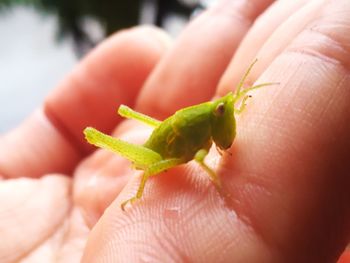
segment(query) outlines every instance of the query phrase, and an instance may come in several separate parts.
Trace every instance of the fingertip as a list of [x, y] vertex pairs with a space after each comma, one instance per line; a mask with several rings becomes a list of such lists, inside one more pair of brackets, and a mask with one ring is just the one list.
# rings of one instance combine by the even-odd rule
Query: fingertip
[[157, 41], [158, 41], [159, 47], [159, 48], [163, 50], [167, 50], [173, 43], [173, 40], [171, 36], [164, 30], [158, 27], [156, 27], [152, 25], [141, 25], [143, 26], [138, 26], [131, 29], [142, 34], [144, 34], [147, 36], [152, 36], [153, 39]]

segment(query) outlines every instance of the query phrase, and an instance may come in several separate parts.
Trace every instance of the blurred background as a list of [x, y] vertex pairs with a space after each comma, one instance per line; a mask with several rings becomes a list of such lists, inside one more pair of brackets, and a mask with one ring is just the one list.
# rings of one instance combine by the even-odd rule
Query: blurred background
[[116, 31], [139, 24], [154, 24], [167, 30], [173, 37], [177, 36], [188, 21], [203, 10], [217, 1], [215, 0], [134, 0], [130, 1], [94, 0], [0, 0], [0, 134], [5, 132], [16, 126], [28, 116], [34, 109], [40, 105], [45, 97], [85, 54], [106, 37]]

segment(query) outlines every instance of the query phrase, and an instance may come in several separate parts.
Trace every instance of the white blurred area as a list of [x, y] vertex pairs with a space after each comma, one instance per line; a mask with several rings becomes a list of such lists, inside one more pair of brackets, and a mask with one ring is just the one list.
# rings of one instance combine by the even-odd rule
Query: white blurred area
[[17, 125], [36, 108], [41, 104], [44, 98], [48, 93], [73, 67], [78, 62], [72, 44], [68, 38], [61, 42], [56, 42], [56, 19], [52, 16], [42, 15], [29, 8], [18, 7], [5, 10], [0, 12], [0, 135]]
[[[57, 84], [78, 62], [74, 47], [73, 41], [69, 38], [65, 38], [61, 41], [57, 42], [57, 21], [54, 15], [42, 15], [30, 7], [16, 7], [0, 11], [0, 135], [15, 127], [36, 109], [41, 105], [45, 97]], [[187, 18], [177, 14], [169, 13], [164, 22], [164, 27], [172, 36], [176, 37], [188, 22]], [[140, 19], [140, 24], [147, 24], [154, 23], [155, 11], [155, 5], [149, 4], [145, 1], [146, 4], [141, 8]], [[94, 40], [101, 39], [103, 33], [100, 25], [94, 19], [86, 19], [83, 24]], [[201, 2], [204, 8], [216, 3], [218, 0], [180, 0], [188, 5], [192, 5]], [[202, 11], [198, 9], [198, 14]]]

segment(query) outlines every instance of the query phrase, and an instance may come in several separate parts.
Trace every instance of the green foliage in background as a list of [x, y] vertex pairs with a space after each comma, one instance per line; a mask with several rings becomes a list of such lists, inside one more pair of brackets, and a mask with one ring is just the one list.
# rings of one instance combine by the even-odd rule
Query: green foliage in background
[[83, 19], [87, 17], [95, 19], [100, 22], [104, 30], [105, 36], [106, 36], [122, 28], [129, 27], [137, 24], [139, 19], [141, 0], [134, 0], [128, 1], [118, 0], [120, 1], [112, 0], [0, 0], [0, 10], [4, 11], [12, 6], [21, 5], [29, 6], [48, 14], [53, 14], [57, 16], [59, 25], [58, 36], [61, 37], [69, 35], [72, 36], [76, 44], [78, 51], [83, 46], [93, 46], [94, 44], [89, 35], [82, 25]]

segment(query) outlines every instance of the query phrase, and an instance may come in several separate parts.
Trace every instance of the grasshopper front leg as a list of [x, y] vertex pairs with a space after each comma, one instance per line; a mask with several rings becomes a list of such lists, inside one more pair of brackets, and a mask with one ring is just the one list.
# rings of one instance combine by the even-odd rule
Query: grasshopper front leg
[[211, 180], [214, 184], [218, 191], [222, 190], [221, 189], [221, 184], [220, 180], [218, 176], [209, 166], [205, 164], [204, 160], [208, 153], [209, 152], [205, 149], [200, 149], [196, 154], [194, 158], [197, 163], [207, 172]]

